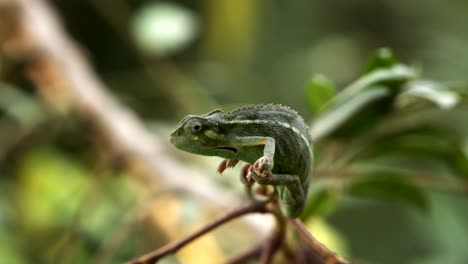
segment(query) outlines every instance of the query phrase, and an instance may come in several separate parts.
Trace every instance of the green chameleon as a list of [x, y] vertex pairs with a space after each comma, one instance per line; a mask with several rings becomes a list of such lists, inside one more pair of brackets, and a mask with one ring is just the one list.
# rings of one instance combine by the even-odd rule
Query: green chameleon
[[221, 174], [227, 167], [234, 167], [239, 160], [249, 163], [243, 170], [244, 183], [253, 181], [261, 185], [274, 185], [276, 191], [280, 209], [285, 216], [292, 218], [299, 217], [303, 211], [307, 195], [309, 182], [311, 175], [313, 156], [312, 146], [307, 126], [299, 115], [293, 110], [285, 106], [268, 104], [269, 105], [253, 105], [240, 108], [227, 113], [217, 109], [203, 115], [189, 115], [184, 118], [170, 136], [170, 141], [175, 147], [188, 152], [201, 155], [222, 157], [226, 159], [220, 165], [218, 170]]

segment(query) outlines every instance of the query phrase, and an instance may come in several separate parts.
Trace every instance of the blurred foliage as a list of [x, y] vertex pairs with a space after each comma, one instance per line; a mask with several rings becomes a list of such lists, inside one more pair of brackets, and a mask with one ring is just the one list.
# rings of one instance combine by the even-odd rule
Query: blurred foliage
[[[309, 90], [311, 105], [325, 105], [312, 122], [311, 133], [316, 145], [318, 156], [316, 173], [326, 184], [312, 186], [312, 191], [306, 211], [302, 218], [307, 219], [311, 216], [328, 215], [340, 205], [340, 196], [348, 195], [354, 199], [381, 200], [409, 205], [427, 214], [431, 214], [430, 195], [437, 191], [463, 195], [467, 194], [468, 137], [466, 121], [468, 117], [468, 87], [464, 85], [453, 85], [422, 79], [417, 69], [399, 63], [389, 49], [380, 49], [369, 61], [361, 77], [340, 91], [335, 97], [328, 99], [323, 96], [323, 90], [332, 90], [324, 85], [311, 85], [309, 89], [318, 89], [317, 94]], [[459, 252], [457, 263], [464, 263], [466, 256], [464, 252]], [[380, 256], [375, 258], [378, 263], [389, 261]], [[448, 254], [447, 258], [455, 257]]]
[[[229, 108], [252, 103], [281, 103], [297, 109], [310, 123], [315, 145], [315, 170], [308, 203], [303, 218], [309, 229], [322, 241], [339, 252], [366, 263], [468, 263], [468, 255], [464, 247], [468, 242], [468, 183], [468, 89], [465, 81], [468, 68], [468, 50], [466, 29], [468, 4], [462, 1], [293, 1], [208, 0], [200, 1], [164, 1], [136, 0], [62, 1], [48, 1], [58, 10], [69, 33], [80, 44], [99, 74], [119, 98], [149, 123], [155, 123], [158, 128], [156, 136], [167, 138], [168, 128], [180, 117], [190, 113], [203, 113], [221, 105]], [[23, 62], [13, 61], [0, 54], [0, 224], [0, 254], [2, 263], [120, 263], [183, 236], [221, 211], [211, 209], [208, 203], [158, 185], [150, 190], [123, 171], [116, 154], [106, 152], [105, 140], [95, 135], [95, 130], [75, 113], [58, 112], [43, 102], [21, 70]], [[245, 249], [258, 239], [256, 233], [240, 223], [235, 223], [211, 234], [163, 263], [206, 263], [207, 258], [219, 260]], [[213, 167], [203, 163], [198, 167], [215, 180]], [[235, 176], [230, 185], [240, 186]], [[186, 156], [195, 163], [200, 160], [193, 156]]]

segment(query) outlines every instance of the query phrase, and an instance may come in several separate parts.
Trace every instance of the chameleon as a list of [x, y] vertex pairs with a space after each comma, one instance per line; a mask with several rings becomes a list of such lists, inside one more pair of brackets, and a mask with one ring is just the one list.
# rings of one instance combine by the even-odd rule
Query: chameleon
[[182, 119], [170, 136], [170, 142], [178, 149], [195, 154], [209, 156], [217, 156], [226, 159], [220, 165], [218, 169], [220, 173], [228, 167], [234, 167], [240, 159], [249, 164], [247, 175], [248, 180], [254, 181], [260, 185], [270, 185], [274, 186], [279, 206], [282, 213], [289, 218], [298, 218], [302, 213], [305, 206], [310, 178], [312, 173], [313, 155], [313, 147], [307, 126], [302, 117], [297, 112], [286, 106], [271, 104], [245, 106], [226, 113], [218, 108], [204, 115], [189, 115]]

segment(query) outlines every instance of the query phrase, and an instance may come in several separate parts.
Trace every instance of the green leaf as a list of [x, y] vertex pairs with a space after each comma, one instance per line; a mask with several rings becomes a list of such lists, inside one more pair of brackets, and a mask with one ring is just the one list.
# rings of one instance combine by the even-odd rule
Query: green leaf
[[[324, 108], [311, 126], [311, 132], [313, 140], [318, 140], [331, 134], [340, 129], [351, 135], [368, 128], [377, 122], [388, 110], [393, 101], [394, 95], [399, 91], [392, 88], [399, 88], [403, 83], [416, 78], [417, 72], [413, 69], [407, 66], [398, 64], [389, 68], [376, 70], [360, 78], [344, 89], [333, 98]], [[354, 120], [359, 122], [353, 125]], [[369, 107], [372, 103], [373, 107]]]
[[336, 89], [332, 82], [323, 75], [315, 75], [309, 82], [306, 88], [306, 92], [307, 100], [312, 110], [316, 113], [320, 112], [324, 105], [330, 101], [334, 97], [336, 93]]
[[304, 219], [315, 216], [326, 216], [335, 211], [338, 206], [340, 202], [341, 194], [340, 190], [336, 189], [324, 184], [316, 184], [311, 191], [307, 204], [302, 217]]
[[380, 86], [360, 92], [361, 93], [351, 96], [340, 105], [333, 108], [327, 109], [320, 115], [316, 118], [311, 126], [310, 131], [311, 136], [314, 141], [318, 140], [332, 133], [344, 124], [366, 106], [378, 100], [388, 96], [390, 93], [389, 89], [385, 87]]
[[397, 59], [393, 53], [389, 48], [381, 48], [376, 51], [376, 52], [369, 60], [366, 67], [364, 72], [367, 73], [374, 71], [378, 69], [387, 68], [389, 68], [397, 64], [398, 60]]
[[377, 69], [363, 76], [355, 81], [345, 88], [337, 95], [333, 101], [338, 103], [343, 101], [354, 94], [356, 94], [365, 89], [378, 84], [383, 84], [388, 86], [393, 87], [401, 85], [401, 83], [415, 79], [418, 75], [418, 72], [414, 69], [405, 65], [401, 64], [397, 64], [389, 68], [381, 69]]
[[404, 176], [393, 174], [386, 173], [367, 177], [362, 180], [352, 183], [348, 191], [353, 195], [357, 197], [379, 200], [397, 202], [409, 205], [426, 212], [429, 207], [428, 199], [422, 189], [410, 183], [408, 179]]
[[[433, 103], [440, 108], [445, 109], [450, 109], [456, 106], [461, 100], [461, 96], [455, 91], [449, 89], [443, 85], [437, 82], [425, 80], [416, 80], [408, 83], [404, 88], [404, 92], [400, 96], [399, 100], [406, 104], [410, 103], [414, 103], [416, 99], [424, 99]], [[404, 101], [406, 98], [406, 102]]]

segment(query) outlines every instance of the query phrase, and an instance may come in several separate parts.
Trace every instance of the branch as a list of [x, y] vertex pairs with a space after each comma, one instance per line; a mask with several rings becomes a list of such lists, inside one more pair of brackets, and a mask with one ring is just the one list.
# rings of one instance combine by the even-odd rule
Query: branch
[[298, 232], [302, 238], [310, 247], [325, 263], [342, 264], [349, 264], [349, 262], [342, 258], [322, 244], [316, 239], [312, 235], [306, 228], [300, 219], [289, 219], [292, 224]]
[[263, 213], [267, 212], [265, 204], [261, 203], [255, 203], [253, 204], [248, 204], [239, 208], [233, 210], [229, 212], [198, 230], [192, 234], [181, 240], [176, 242], [170, 243], [154, 251], [144, 255], [132, 261], [128, 262], [128, 264], [147, 264], [154, 263], [163, 257], [167, 255], [176, 253], [179, 249], [183, 247], [189, 243], [210, 231], [227, 222], [243, 215], [250, 213]]
[[237, 255], [232, 257], [225, 262], [224, 264], [240, 264], [247, 263], [247, 261], [256, 257], [259, 257], [262, 253], [262, 251], [264, 247], [264, 243], [263, 241], [249, 249]]
[[263, 248], [262, 252], [260, 256], [260, 264], [268, 264], [272, 263], [275, 254], [278, 250], [282, 244], [285, 238], [286, 222], [285, 218], [279, 210], [278, 205], [276, 201], [272, 202], [273, 208], [269, 211], [275, 216], [276, 224], [275, 228], [270, 236], [267, 240]]

